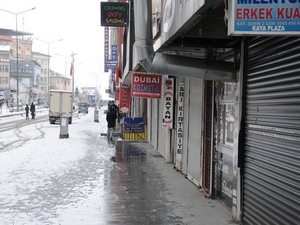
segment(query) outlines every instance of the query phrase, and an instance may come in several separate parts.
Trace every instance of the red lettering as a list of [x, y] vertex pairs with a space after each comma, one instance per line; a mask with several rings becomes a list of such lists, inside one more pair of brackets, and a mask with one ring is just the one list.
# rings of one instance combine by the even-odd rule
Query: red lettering
[[243, 19], [242, 14], [243, 16], [242, 9], [241, 8], [237, 8], [236, 11], [236, 19], [240, 19], [239, 20]]
[[236, 19], [242, 20], [253, 19], [251, 20], [260, 19], [273, 19], [273, 15], [272, 14], [273, 8], [237, 8], [236, 11]]
[[300, 19], [300, 15], [299, 8], [296, 8], [294, 14], [294, 18], [296, 18]]
[[250, 14], [249, 16], [250, 12], [249, 14], [249, 9], [246, 8], [242, 11], [244, 11], [244, 15], [243, 19], [250, 19]]
[[273, 8], [267, 8], [266, 11], [266, 19], [273, 19], [273, 15], [272, 14]]
[[[257, 19], [257, 15], [256, 14], [258, 9], [251, 9], [251, 19]], [[261, 14], [261, 11], [260, 13], [261, 10], [259, 10], [259, 14]]]
[[281, 8], [278, 8], [277, 13], [277, 19], [284, 19], [283, 10], [285, 9]]
[[265, 9], [264, 8], [260, 8], [259, 10], [259, 14], [258, 18], [261, 19], [265, 19]]
[[277, 19], [300, 19], [300, 15], [299, 8], [278, 8], [277, 11]]

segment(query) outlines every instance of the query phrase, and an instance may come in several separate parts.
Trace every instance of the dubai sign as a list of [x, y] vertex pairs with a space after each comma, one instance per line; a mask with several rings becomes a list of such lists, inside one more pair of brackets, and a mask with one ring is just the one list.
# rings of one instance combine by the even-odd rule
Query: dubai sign
[[162, 77], [161, 75], [144, 73], [133, 73], [132, 78], [132, 97], [151, 98], [161, 98]]

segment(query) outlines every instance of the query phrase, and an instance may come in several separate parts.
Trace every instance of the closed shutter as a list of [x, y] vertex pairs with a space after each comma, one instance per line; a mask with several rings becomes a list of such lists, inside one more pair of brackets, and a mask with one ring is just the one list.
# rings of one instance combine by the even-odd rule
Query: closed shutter
[[195, 185], [200, 186], [201, 168], [201, 162], [200, 155], [201, 157], [202, 137], [202, 114], [203, 92], [203, 79], [189, 79], [189, 93], [188, 125], [187, 128], [188, 135], [188, 139], [187, 152], [188, 150], [187, 159], [188, 157], [187, 164], [187, 176]]
[[157, 139], [158, 117], [158, 100], [156, 99], [151, 99], [151, 144], [153, 145], [154, 149], [157, 149]]
[[275, 225], [279, 224], [294, 225], [299, 224], [299, 213], [300, 193], [299, 189], [300, 171], [300, 98], [300, 38], [290, 37], [258, 37], [248, 40], [248, 51], [246, 63], [245, 118], [245, 136], [243, 188], [243, 224], [248, 225]]
[[204, 124], [203, 151], [203, 188], [205, 195], [209, 196], [210, 197], [212, 193], [212, 154], [213, 156], [212, 150], [213, 152], [212, 143], [212, 138], [213, 130], [212, 132], [213, 108], [213, 82], [211, 81], [206, 81], [205, 84], [205, 97], [204, 120]]
[[[164, 99], [162, 98], [158, 100], [159, 109], [158, 110], [158, 119], [159, 117], [158, 124], [158, 150], [163, 157], [166, 158], [166, 141], [167, 137], [166, 128], [163, 127], [163, 115]], [[162, 93], [164, 93], [164, 85], [162, 85]]]

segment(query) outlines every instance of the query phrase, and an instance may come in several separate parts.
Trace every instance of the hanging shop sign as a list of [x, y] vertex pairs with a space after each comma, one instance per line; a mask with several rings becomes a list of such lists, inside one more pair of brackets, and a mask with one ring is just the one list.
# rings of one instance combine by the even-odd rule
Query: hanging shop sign
[[104, 72], [108, 72], [108, 69], [106, 65], [106, 61], [110, 60], [109, 59], [109, 28], [107, 27], [105, 27], [104, 32], [104, 62], [105, 66], [104, 68]]
[[115, 100], [118, 101], [119, 101], [120, 91], [119, 87], [116, 87], [115, 92], [114, 90], [115, 94]]
[[164, 99], [163, 118], [163, 126], [167, 128], [172, 129], [173, 127], [173, 103], [174, 95], [173, 97], [174, 91], [174, 79], [172, 78], [167, 78], [169, 79], [165, 79], [164, 84], [164, 95], [163, 93]]
[[300, 4], [299, 0], [233, 0], [229, 1], [228, 14], [228, 35], [243, 35], [247, 34], [260, 35], [284, 35], [291, 34], [289, 35], [299, 34], [300, 30]]
[[126, 113], [130, 112], [130, 87], [129, 85], [121, 84], [120, 85], [120, 93], [119, 102], [120, 100], [119, 108], [119, 112], [122, 113]]
[[101, 2], [101, 26], [121, 27], [127, 27], [129, 23], [129, 5], [128, 3], [110, 2]]
[[178, 98], [177, 118], [177, 136], [176, 155], [176, 159], [177, 161], [181, 161], [182, 160], [183, 144], [183, 138], [184, 132], [183, 134], [184, 118], [184, 91], [185, 93], [184, 87], [184, 83], [180, 83], [179, 85]]
[[118, 46], [116, 45], [111, 45], [111, 59], [113, 60], [117, 60], [118, 58]]
[[149, 98], [161, 98], [161, 96], [162, 76], [161, 75], [145, 73], [133, 73], [132, 78], [132, 97]]
[[135, 133], [143, 133], [144, 131], [144, 119], [142, 117], [138, 117], [132, 118], [127, 117], [125, 118], [124, 119], [124, 132]]
[[117, 60], [106, 60], [105, 63], [105, 67], [106, 69], [115, 70], [117, 66], [118, 62]]

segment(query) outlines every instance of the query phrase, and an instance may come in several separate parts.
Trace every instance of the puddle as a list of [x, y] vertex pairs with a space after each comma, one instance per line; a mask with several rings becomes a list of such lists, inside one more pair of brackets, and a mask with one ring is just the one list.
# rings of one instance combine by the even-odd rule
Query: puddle
[[113, 161], [119, 163], [123, 162], [124, 163], [141, 163], [146, 162], [147, 153], [142, 150], [135, 148], [131, 146], [123, 146], [122, 148], [116, 149], [115, 156], [110, 159]]

